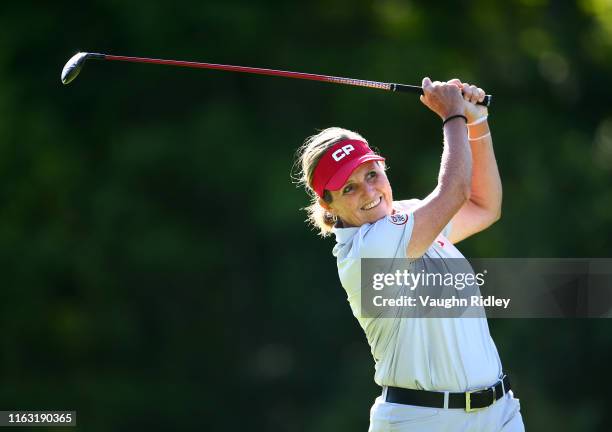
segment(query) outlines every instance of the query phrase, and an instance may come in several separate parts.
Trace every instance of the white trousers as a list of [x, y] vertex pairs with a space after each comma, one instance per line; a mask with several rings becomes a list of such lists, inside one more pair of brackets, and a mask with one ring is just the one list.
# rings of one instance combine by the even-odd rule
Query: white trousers
[[462, 409], [449, 409], [422, 407], [385, 402], [381, 395], [377, 398], [370, 411], [370, 425], [369, 432], [397, 432], [410, 431], [451, 432], [524, 432], [524, 427], [520, 410], [520, 400], [513, 397], [512, 391], [510, 391], [492, 405], [484, 409], [469, 413]]

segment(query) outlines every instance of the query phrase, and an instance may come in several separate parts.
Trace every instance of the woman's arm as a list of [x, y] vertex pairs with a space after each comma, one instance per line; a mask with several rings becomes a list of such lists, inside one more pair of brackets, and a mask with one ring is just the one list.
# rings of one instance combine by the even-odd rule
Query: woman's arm
[[[470, 197], [470, 186], [472, 166], [472, 158], [464, 119], [456, 118], [451, 120], [444, 125], [444, 148], [438, 178], [438, 184], [432, 193], [422, 201], [419, 207], [414, 213], [414, 225], [412, 235], [406, 251], [408, 257], [414, 258], [422, 256], [431, 244], [451, 219], [464, 205]], [[420, 98], [423, 103], [443, 119], [459, 114], [464, 115], [466, 104], [457, 85], [450, 83], [431, 82], [427, 77], [423, 81], [423, 87], [424, 95]]]
[[[470, 197], [452, 219], [452, 228], [449, 237], [450, 242], [456, 243], [487, 228], [499, 219], [501, 215], [502, 193], [502, 185], [493, 148], [492, 138], [487, 120], [487, 108], [469, 103], [466, 108], [466, 113], [469, 123], [475, 123], [467, 126], [472, 156], [472, 173]], [[480, 100], [484, 97], [485, 92], [474, 86], [462, 84], [462, 90], [467, 101], [472, 102]]]

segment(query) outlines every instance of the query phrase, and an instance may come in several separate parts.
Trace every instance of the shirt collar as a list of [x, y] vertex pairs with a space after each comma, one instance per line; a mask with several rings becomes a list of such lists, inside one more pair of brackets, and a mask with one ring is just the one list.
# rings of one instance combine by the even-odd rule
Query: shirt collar
[[336, 237], [336, 242], [339, 244], [345, 244], [349, 242], [358, 231], [359, 227], [342, 228], [338, 227], [334, 227], [332, 230]]

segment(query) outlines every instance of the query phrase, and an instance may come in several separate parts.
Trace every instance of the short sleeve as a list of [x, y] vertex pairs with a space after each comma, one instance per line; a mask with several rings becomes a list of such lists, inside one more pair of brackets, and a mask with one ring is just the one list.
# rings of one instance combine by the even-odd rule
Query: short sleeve
[[[418, 199], [410, 199], [408, 200], [397, 201], [394, 203], [398, 208], [407, 213], [412, 212], [418, 207], [422, 200]], [[448, 238], [450, 236], [452, 229], [452, 222], [449, 222], [444, 228], [441, 233], [443, 236]]]
[[442, 235], [447, 238], [450, 236], [452, 229], [452, 221], [445, 226], [445, 227], [442, 232]]
[[353, 245], [353, 256], [361, 258], [407, 258], [406, 252], [412, 233], [414, 225], [414, 217], [412, 213], [403, 213], [399, 212], [381, 219], [373, 224], [369, 225], [360, 236], [356, 236], [355, 243]]

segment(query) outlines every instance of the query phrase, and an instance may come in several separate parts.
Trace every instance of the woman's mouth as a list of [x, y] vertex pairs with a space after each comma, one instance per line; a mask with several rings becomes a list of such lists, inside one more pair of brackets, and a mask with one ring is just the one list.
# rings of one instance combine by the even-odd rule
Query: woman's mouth
[[368, 203], [361, 208], [361, 210], [366, 210], [364, 211], [370, 210], [378, 206], [382, 201], [382, 196], [381, 196], [376, 199], [375, 200]]

